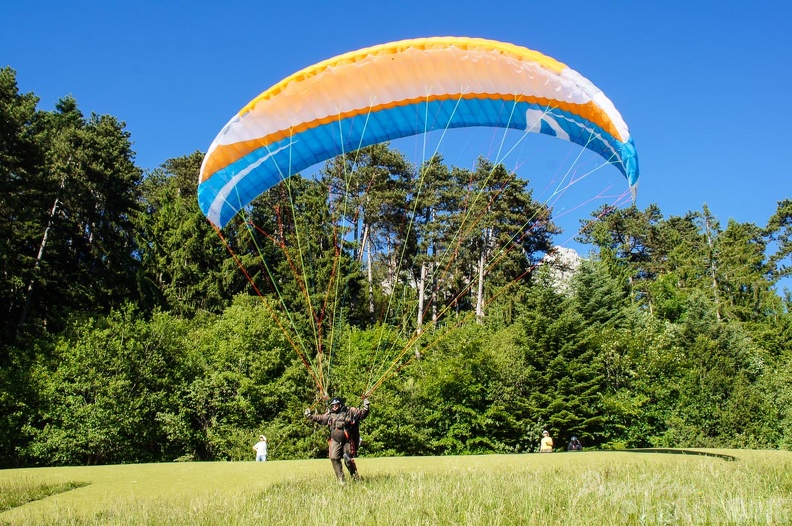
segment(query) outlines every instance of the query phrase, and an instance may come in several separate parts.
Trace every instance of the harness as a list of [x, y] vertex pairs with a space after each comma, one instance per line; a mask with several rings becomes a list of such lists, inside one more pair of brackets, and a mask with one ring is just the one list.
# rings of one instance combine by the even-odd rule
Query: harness
[[[359, 429], [359, 423], [355, 420], [347, 420], [349, 413], [344, 407], [345, 410], [334, 413], [331, 414], [328, 420], [328, 426], [331, 432], [331, 440], [334, 430], [342, 431], [345, 442], [350, 444], [352, 452], [354, 456], [358, 447], [360, 438]], [[342, 423], [341, 428], [336, 424]]]

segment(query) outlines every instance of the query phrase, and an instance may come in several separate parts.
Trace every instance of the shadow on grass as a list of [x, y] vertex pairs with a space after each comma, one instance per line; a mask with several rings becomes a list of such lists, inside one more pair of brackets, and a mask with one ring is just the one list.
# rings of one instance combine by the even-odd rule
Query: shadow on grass
[[346, 476], [344, 485], [339, 484], [332, 473], [325, 476], [299, 477], [275, 483], [271, 487], [269, 491], [274, 492], [283, 491], [287, 493], [291, 493], [298, 492], [303, 494], [314, 493], [321, 495], [327, 492], [328, 487], [332, 487], [341, 489], [348, 488], [354, 488], [355, 486], [388, 485], [396, 481], [402, 482], [410, 479], [412, 475], [409, 473], [375, 473], [363, 475], [356, 479]]
[[702, 456], [718, 458], [727, 461], [736, 461], [738, 458], [730, 455], [694, 450], [666, 448], [642, 448], [640, 449], [633, 449], [619, 450], [621, 451], [633, 453], [656, 453], [667, 454], [690, 455]]
[[4, 484], [0, 484], [0, 513], [4, 512], [19, 506], [57, 494], [69, 491], [89, 485], [87, 482], [79, 482], [71, 481], [53, 484], [39, 483], [22, 480]]

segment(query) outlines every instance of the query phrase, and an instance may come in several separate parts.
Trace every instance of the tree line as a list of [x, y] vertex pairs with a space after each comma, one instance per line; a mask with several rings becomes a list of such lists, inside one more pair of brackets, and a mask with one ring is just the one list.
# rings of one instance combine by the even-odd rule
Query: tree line
[[[60, 100], [52, 111], [39, 110], [36, 95], [19, 93], [14, 70], [0, 69], [0, 288], [0, 466], [24, 466], [250, 458], [250, 441], [263, 432], [270, 438], [272, 459], [323, 455], [323, 435], [302, 421], [302, 409], [314, 402], [317, 347], [340, 349], [332, 357], [333, 390], [354, 405], [389, 365], [395, 368], [372, 396], [372, 414], [363, 426], [365, 452], [381, 455], [428, 455], [534, 451], [544, 428], [562, 441], [575, 434], [589, 447], [790, 447], [792, 443], [792, 296], [774, 291], [779, 279], [789, 276], [792, 247], [792, 199], [783, 200], [764, 226], [729, 220], [725, 227], [706, 208], [665, 218], [658, 207], [603, 208], [581, 222], [579, 238], [591, 251], [563, 284], [554, 265], [539, 263], [554, 251], [552, 211], [533, 198], [529, 184], [504, 168], [481, 158], [472, 170], [449, 166], [437, 155], [416, 168], [390, 145], [378, 145], [327, 163], [315, 180], [296, 176], [261, 197], [219, 237], [198, 208], [195, 196], [202, 152], [171, 159], [147, 174], [135, 165], [131, 137], [121, 120], [105, 115], [85, 116], [71, 96]], [[378, 356], [386, 339], [392, 356]], [[306, 369], [299, 352], [314, 365]]]

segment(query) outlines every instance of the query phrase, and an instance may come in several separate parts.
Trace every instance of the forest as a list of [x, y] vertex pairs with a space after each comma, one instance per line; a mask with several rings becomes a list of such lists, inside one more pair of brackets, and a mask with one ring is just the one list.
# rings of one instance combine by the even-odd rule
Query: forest
[[41, 110], [35, 93], [20, 93], [13, 68], [0, 69], [0, 432], [0, 467], [253, 459], [251, 447], [260, 433], [268, 436], [271, 460], [326, 456], [325, 434], [302, 417], [305, 407], [323, 410], [323, 394], [344, 396], [350, 406], [369, 396], [373, 410], [362, 426], [363, 454], [382, 456], [536, 452], [542, 429], [549, 430], [559, 446], [576, 435], [586, 448], [612, 449], [653, 447], [792, 448], [792, 293], [779, 284], [792, 275], [792, 198], [783, 198], [765, 225], [718, 220], [705, 205], [682, 216], [664, 216], [658, 206], [603, 207], [582, 221], [577, 238], [590, 252], [571, 259], [554, 243], [560, 232], [547, 205], [535, 199], [529, 181], [518, 179], [505, 167], [480, 158], [473, 169], [455, 167], [437, 155], [416, 167], [387, 142], [329, 161], [315, 178], [294, 177], [258, 198], [239, 219], [216, 231], [200, 210], [195, 196], [203, 152], [189, 152], [147, 172], [136, 166], [132, 138], [121, 119], [108, 115], [84, 115], [74, 97], [64, 97], [49, 111]]

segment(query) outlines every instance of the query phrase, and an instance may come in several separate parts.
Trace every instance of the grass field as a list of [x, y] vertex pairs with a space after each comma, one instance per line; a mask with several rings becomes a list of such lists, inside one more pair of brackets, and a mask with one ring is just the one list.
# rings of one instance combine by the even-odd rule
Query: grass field
[[14, 507], [0, 513], [0, 524], [97, 524], [208, 525], [245, 524], [332, 525], [536, 524], [792, 524], [792, 451], [706, 450], [735, 458], [626, 451], [449, 457], [363, 458], [357, 460], [364, 480], [341, 487], [334, 483], [329, 460], [157, 464], [0, 470], [0, 490]]

